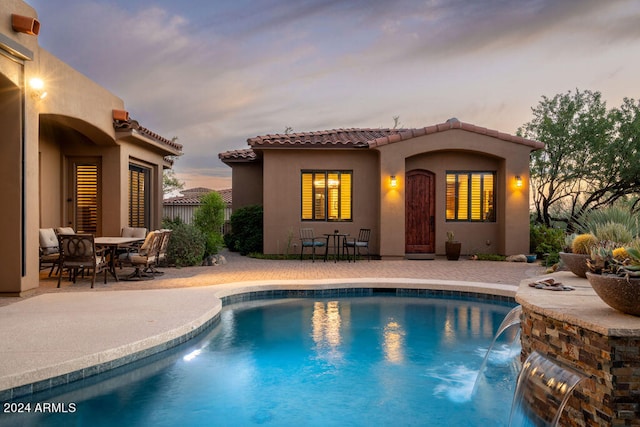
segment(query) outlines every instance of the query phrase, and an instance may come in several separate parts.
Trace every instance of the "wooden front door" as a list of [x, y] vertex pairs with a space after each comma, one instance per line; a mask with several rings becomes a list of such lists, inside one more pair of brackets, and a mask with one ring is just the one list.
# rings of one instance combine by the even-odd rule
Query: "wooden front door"
[[435, 253], [435, 176], [432, 172], [424, 170], [412, 170], [407, 173], [406, 178], [406, 210], [405, 237], [406, 253]]

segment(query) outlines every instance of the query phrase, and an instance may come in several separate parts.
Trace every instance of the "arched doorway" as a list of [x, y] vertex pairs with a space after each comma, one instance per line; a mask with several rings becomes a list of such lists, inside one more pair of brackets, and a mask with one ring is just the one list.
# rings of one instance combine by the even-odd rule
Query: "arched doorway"
[[424, 254], [435, 253], [435, 174], [426, 170], [417, 169], [406, 172], [406, 191], [405, 198], [406, 202], [405, 237], [405, 250], [406, 254]]

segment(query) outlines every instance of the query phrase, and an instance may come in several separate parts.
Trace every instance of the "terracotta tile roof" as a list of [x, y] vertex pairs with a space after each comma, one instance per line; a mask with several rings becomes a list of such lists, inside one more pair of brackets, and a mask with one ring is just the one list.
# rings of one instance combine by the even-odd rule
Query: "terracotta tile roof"
[[203, 196], [211, 192], [215, 191], [221, 196], [224, 203], [229, 207], [232, 203], [232, 189], [213, 190], [201, 187], [186, 190], [182, 193], [186, 195], [169, 198], [163, 200], [163, 205], [181, 205], [186, 206], [188, 205], [197, 206], [201, 204], [201, 200]]
[[229, 189], [217, 190], [217, 191], [221, 196], [223, 200], [226, 204], [230, 206], [232, 203], [232, 190], [230, 187]]
[[443, 123], [422, 128], [408, 129], [390, 129], [386, 128], [374, 129], [359, 129], [355, 128], [345, 129], [336, 129], [323, 131], [299, 133], [258, 136], [247, 140], [248, 144], [253, 148], [223, 152], [218, 155], [223, 162], [251, 161], [256, 160], [257, 156], [253, 149], [274, 148], [300, 148], [307, 147], [330, 148], [373, 148], [417, 137], [455, 129], [459, 129], [496, 138], [506, 141], [524, 145], [537, 149], [543, 149], [545, 145], [541, 142], [532, 140], [463, 122], [455, 118], [452, 118]]
[[383, 137], [368, 141], [369, 147], [376, 147], [400, 141], [435, 133], [442, 132], [454, 129], [459, 129], [492, 137], [502, 140], [529, 146], [535, 149], [543, 149], [545, 145], [541, 142], [527, 139], [517, 136], [489, 129], [460, 121], [456, 118], [452, 118], [443, 123], [422, 128], [401, 130], [398, 134]]
[[402, 130], [385, 128], [373, 129], [369, 128], [365, 129], [351, 128], [347, 129], [335, 129], [322, 131], [286, 134], [279, 134], [253, 137], [247, 140], [248, 144], [252, 147], [271, 147], [304, 146], [310, 146], [351, 147], [366, 147], [369, 141], [390, 136], [399, 134]]
[[219, 154], [219, 159], [226, 163], [227, 162], [246, 162], [255, 161], [257, 158], [256, 153], [250, 148], [246, 149], [227, 151]]
[[169, 198], [163, 200], [163, 205], [201, 205], [200, 196], [177, 196]]
[[159, 135], [144, 127], [140, 126], [138, 122], [132, 119], [126, 120], [114, 120], [113, 125], [116, 130], [135, 130], [153, 139], [158, 142], [171, 148], [179, 152], [182, 152], [183, 146], [173, 141]]

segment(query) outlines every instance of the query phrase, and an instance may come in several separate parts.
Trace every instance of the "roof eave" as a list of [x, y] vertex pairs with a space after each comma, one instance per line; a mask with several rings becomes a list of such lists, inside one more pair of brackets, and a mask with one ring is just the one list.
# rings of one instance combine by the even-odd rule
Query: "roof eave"
[[120, 130], [121, 129], [115, 131], [116, 141], [125, 141], [145, 145], [154, 151], [164, 156], [180, 156], [183, 154], [181, 150], [175, 147], [172, 147], [146, 135], [146, 134], [134, 129]]

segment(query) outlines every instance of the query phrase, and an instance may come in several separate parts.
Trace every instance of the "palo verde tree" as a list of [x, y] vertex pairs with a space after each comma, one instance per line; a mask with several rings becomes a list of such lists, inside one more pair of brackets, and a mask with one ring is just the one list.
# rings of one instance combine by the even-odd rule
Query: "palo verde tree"
[[640, 104], [632, 99], [625, 99], [621, 107], [608, 110], [600, 92], [576, 91], [556, 95], [552, 98], [544, 97], [532, 111], [535, 118], [518, 130], [518, 134], [526, 138], [539, 140], [545, 143], [546, 149], [532, 152], [530, 165], [532, 191], [535, 208], [535, 220], [548, 226], [557, 221], [566, 222], [568, 229], [572, 230], [576, 219], [589, 210], [611, 205], [620, 198], [637, 193], [640, 189], [640, 158]]
[[[184, 182], [182, 182], [176, 177], [173, 169], [164, 169], [163, 172], [163, 195], [165, 196], [175, 191], [183, 190], [184, 186]], [[177, 160], [177, 156], [169, 156], [172, 163]], [[178, 139], [178, 137], [173, 137], [171, 142], [176, 142]]]

